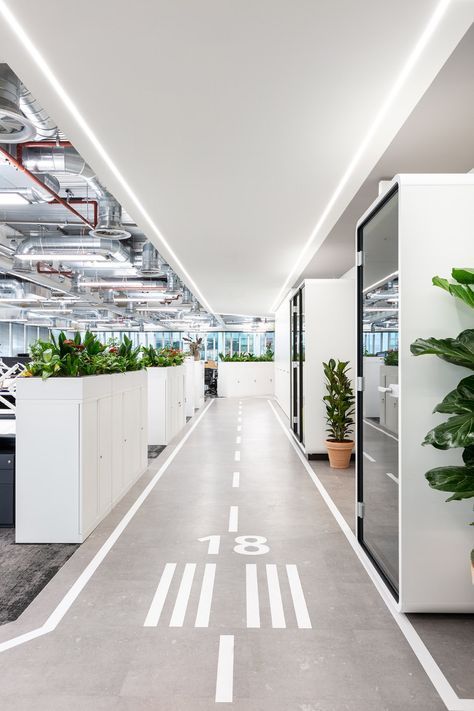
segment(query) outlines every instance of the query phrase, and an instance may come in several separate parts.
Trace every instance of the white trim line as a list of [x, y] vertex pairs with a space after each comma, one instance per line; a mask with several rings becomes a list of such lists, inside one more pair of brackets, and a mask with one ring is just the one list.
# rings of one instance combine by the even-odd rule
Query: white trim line
[[389, 611], [436, 690], [449, 711], [474, 711], [474, 699], [463, 699], [459, 698], [406, 615], [398, 610], [395, 601], [369, 559], [364, 552], [351, 529], [333, 502], [324, 486], [294, 442], [291, 435], [271, 401], [267, 401], [276, 418], [318, 491], [367, 573]]
[[219, 639], [219, 646], [217, 672], [215, 702], [218, 703], [232, 703], [233, 699], [233, 680], [234, 658], [234, 635], [221, 635]]
[[95, 555], [67, 592], [43, 625], [27, 633], [12, 638], [0, 643], [0, 653], [55, 630], [58, 625], [89, 581], [142, 505], [146, 500], [171, 463], [175, 458], [214, 401], [212, 398], [209, 403], [200, 414], [173, 451], [145, 488]]

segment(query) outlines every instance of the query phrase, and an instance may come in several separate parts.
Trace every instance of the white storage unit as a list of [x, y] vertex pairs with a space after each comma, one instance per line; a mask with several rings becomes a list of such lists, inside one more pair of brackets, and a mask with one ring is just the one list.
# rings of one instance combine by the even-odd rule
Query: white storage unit
[[275, 397], [286, 416], [290, 419], [290, 392], [291, 388], [290, 381], [290, 326], [289, 305], [286, 299], [278, 309], [275, 315], [275, 372], [274, 376], [275, 384]]
[[[399, 600], [399, 609], [404, 612], [449, 613], [474, 613], [474, 594], [470, 566], [470, 552], [474, 545], [472, 522], [472, 499], [446, 503], [449, 493], [430, 489], [424, 473], [435, 467], [462, 464], [461, 449], [440, 450], [421, 444], [427, 432], [448, 416], [433, 413], [433, 408], [472, 371], [451, 365], [434, 356], [412, 356], [409, 347], [418, 338], [437, 338], [456, 337], [462, 330], [474, 327], [474, 315], [472, 309], [432, 285], [432, 277], [438, 275], [448, 277], [452, 267], [471, 267], [473, 258], [474, 204], [474, 174], [460, 175], [402, 175], [396, 177], [388, 191], [374, 202], [358, 223], [359, 249], [363, 250], [359, 278], [359, 292], [370, 292], [374, 286], [398, 280], [399, 338], [398, 386], [392, 371], [384, 381], [398, 398], [398, 438], [390, 422], [374, 424], [363, 417], [363, 402], [367, 385], [358, 400], [358, 479], [359, 493], [358, 538]], [[358, 375], [365, 376], [364, 359], [360, 358]], [[359, 316], [359, 334], [363, 327], [362, 312]], [[365, 452], [372, 454], [373, 461], [366, 459]], [[362, 352], [361, 336], [358, 349]]]
[[185, 365], [180, 366], [160, 367], [148, 368], [148, 445], [166, 445], [173, 439], [184, 426], [186, 422], [185, 393]]
[[287, 305], [288, 319], [292, 324], [291, 331], [290, 374], [291, 394], [290, 425], [295, 436], [306, 455], [326, 455], [326, 413], [323, 397], [326, 393], [323, 363], [332, 358], [350, 362], [351, 369], [350, 374], [355, 381], [355, 285], [353, 279], [307, 279], [296, 289]]
[[147, 467], [147, 379], [144, 370], [122, 374], [93, 376], [79, 378], [21, 379], [17, 389], [16, 506], [16, 543], [82, 543]]
[[218, 363], [218, 396], [223, 397], [272, 396], [274, 393], [274, 362], [224, 362], [222, 361]]
[[398, 434], [398, 366], [381, 365], [379, 373], [379, 383], [378, 387], [379, 399], [379, 420], [381, 425], [394, 434]]
[[381, 395], [378, 389], [381, 379], [381, 369], [384, 365], [384, 359], [380, 357], [370, 356], [364, 357], [364, 376], [366, 380], [366, 391], [367, 395], [364, 399], [364, 417], [373, 418], [378, 418], [380, 415], [380, 405]]
[[195, 410], [203, 407], [204, 401], [204, 361], [197, 361], [192, 358], [186, 358], [184, 363], [185, 371], [185, 413], [186, 417], [193, 417]]

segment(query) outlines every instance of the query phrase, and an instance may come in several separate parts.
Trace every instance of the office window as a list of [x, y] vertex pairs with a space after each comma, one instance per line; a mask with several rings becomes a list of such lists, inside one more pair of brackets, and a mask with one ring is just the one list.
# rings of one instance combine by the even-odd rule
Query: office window
[[0, 325], [0, 356], [10, 356], [10, 323], [6, 323], [2, 322]]
[[25, 352], [25, 328], [24, 324], [14, 323], [12, 325], [12, 355], [16, 355]]

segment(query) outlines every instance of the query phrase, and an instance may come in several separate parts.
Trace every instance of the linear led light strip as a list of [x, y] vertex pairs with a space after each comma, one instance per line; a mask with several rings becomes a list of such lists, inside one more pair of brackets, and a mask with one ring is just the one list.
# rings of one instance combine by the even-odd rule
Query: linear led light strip
[[21, 25], [4, 0], [0, 0], [0, 13], [13, 32], [41, 71], [65, 106], [114, 175], [157, 237], [165, 247], [180, 270], [203, 306], [214, 315], [216, 314], [203, 295], [200, 289], [192, 278], [139, 199], [88, 123], [82, 115], [75, 103], [60, 82], [41, 53]]
[[336, 187], [298, 258], [277, 296], [275, 301], [271, 308], [272, 313], [276, 311], [286, 293], [292, 284], [292, 280], [297, 276], [299, 269], [303, 267], [306, 258], [321, 228], [340, 195], [347, 184], [355, 169], [377, 131], [404, 85], [432, 36], [438, 27], [452, 0], [440, 0], [428, 23], [411, 52], [407, 60], [380, 108], [368, 130], [346, 169], [339, 183]]

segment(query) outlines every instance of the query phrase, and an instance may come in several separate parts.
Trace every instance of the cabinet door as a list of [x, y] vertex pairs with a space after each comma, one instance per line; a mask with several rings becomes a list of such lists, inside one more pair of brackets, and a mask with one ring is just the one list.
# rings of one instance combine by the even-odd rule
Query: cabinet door
[[185, 396], [185, 392], [184, 377], [180, 372], [176, 378], [177, 411], [176, 412], [176, 424], [175, 435], [181, 430], [185, 423], [185, 402], [184, 400]]
[[95, 527], [99, 514], [98, 456], [98, 400], [93, 400], [82, 403], [81, 424], [81, 440], [82, 457], [81, 476], [81, 517], [80, 526], [82, 536], [86, 536]]
[[98, 481], [99, 511], [102, 517], [111, 508], [112, 504], [112, 397], [103, 398], [98, 401], [98, 424], [99, 428], [98, 457]]
[[123, 393], [123, 458], [124, 486], [128, 487], [133, 480], [138, 476], [140, 464], [140, 443], [141, 435], [140, 426], [141, 406], [140, 389], [138, 388]]
[[148, 397], [147, 386], [140, 388], [140, 463], [141, 461], [140, 470], [142, 472], [146, 470], [148, 462]]
[[123, 432], [123, 417], [122, 413], [123, 405], [123, 397], [122, 393], [115, 393], [111, 399], [111, 437], [112, 459], [112, 484], [111, 488], [112, 504], [118, 501], [122, 494], [125, 487], [124, 479], [123, 442], [124, 437]]

